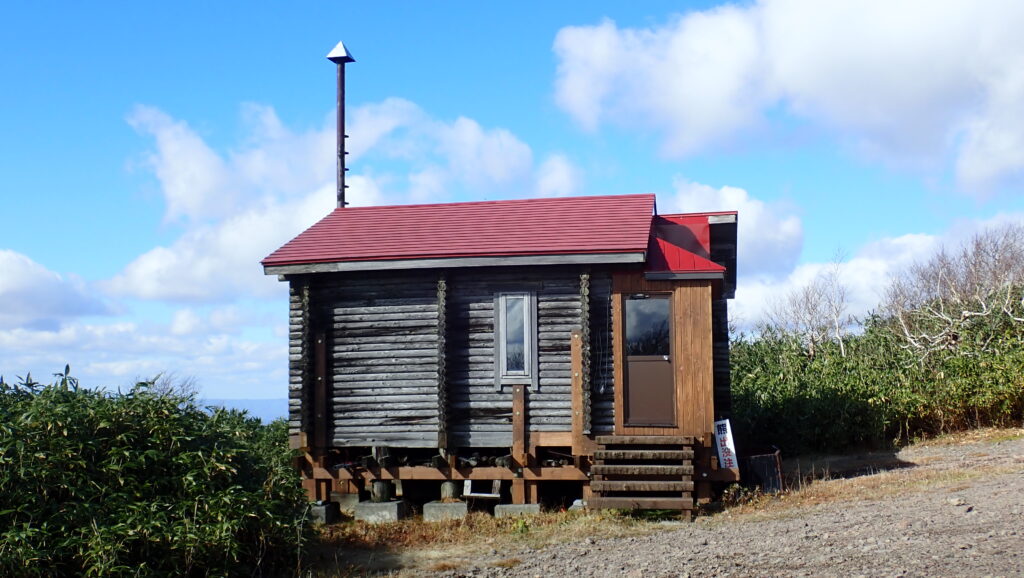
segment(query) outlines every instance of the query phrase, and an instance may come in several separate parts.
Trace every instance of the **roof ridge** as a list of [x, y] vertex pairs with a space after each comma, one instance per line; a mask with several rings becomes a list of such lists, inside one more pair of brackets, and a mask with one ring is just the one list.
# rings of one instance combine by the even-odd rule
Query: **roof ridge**
[[336, 208], [332, 212], [340, 210], [348, 211], [372, 209], [376, 210], [387, 209], [432, 207], [450, 207], [457, 206], [461, 207], [473, 205], [510, 204], [523, 204], [539, 202], [562, 202], [578, 200], [620, 199], [630, 197], [648, 197], [653, 200], [657, 196], [653, 193], [632, 193], [628, 194], [590, 195], [581, 195], [562, 197], [540, 197], [467, 201], [460, 201], [441, 203], [425, 203], [403, 204], [356, 206], [350, 206], [343, 209]]

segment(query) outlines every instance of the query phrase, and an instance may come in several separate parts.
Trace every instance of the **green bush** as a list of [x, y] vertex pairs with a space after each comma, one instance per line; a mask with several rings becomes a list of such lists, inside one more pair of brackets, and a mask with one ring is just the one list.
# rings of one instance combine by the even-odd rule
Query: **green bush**
[[733, 340], [731, 354], [734, 428], [741, 443], [778, 446], [789, 454], [886, 446], [904, 440], [976, 427], [1019, 425], [1024, 417], [1024, 341], [1018, 333], [1021, 324], [1015, 324], [1013, 333], [995, 319], [987, 325], [1001, 328], [998, 336], [972, 332], [960, 336], [961, 347], [934, 351], [924, 358], [908, 346], [890, 320], [874, 317], [865, 322], [862, 333], [845, 338], [845, 356], [834, 340], [818, 344], [812, 356], [796, 334], [767, 327], [756, 337]]
[[288, 454], [285, 423], [280, 421], [264, 426], [241, 411], [199, 408], [193, 395], [157, 391], [150, 383], [140, 383], [123, 394], [80, 388], [65, 371], [54, 385], [42, 386], [29, 378], [15, 385], [0, 382], [0, 575], [18, 576], [221, 575], [277, 575], [295, 566], [303, 535], [304, 495]]

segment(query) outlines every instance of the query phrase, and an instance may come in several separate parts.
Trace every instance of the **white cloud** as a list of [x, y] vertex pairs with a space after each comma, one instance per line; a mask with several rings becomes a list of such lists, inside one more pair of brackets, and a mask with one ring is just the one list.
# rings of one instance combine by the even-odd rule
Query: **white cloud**
[[799, 217], [783, 203], [768, 203], [753, 197], [743, 189], [727, 186], [716, 189], [707, 185], [676, 179], [674, 196], [663, 197], [659, 209], [659, 213], [717, 211], [738, 211], [738, 273], [745, 276], [770, 275], [775, 276], [784, 275], [793, 269], [799, 257], [803, 241], [803, 228]]
[[568, 196], [579, 193], [582, 186], [582, 171], [577, 167], [563, 154], [551, 154], [538, 168], [536, 178], [536, 191], [539, 196], [548, 197]]
[[57, 327], [66, 320], [79, 316], [90, 315], [105, 315], [111, 313], [110, 307], [86, 286], [85, 282], [75, 276], [64, 276], [49, 270], [26, 256], [12, 250], [0, 249], [0, 324], [0, 328], [10, 328], [23, 326], [36, 327]]
[[529, 175], [532, 165], [532, 153], [529, 147], [504, 128], [485, 130], [476, 121], [464, 117], [460, 117], [450, 124], [442, 124], [438, 126], [438, 141], [454, 175], [475, 186], [497, 184], [506, 184]]
[[161, 182], [166, 204], [166, 218], [171, 219], [186, 217], [192, 219], [224, 216], [233, 208], [238, 192], [230, 181], [228, 170], [222, 158], [209, 148], [203, 140], [184, 123], [175, 121], [161, 111], [153, 107], [139, 106], [128, 116], [129, 125], [139, 131], [153, 136], [156, 142], [156, 151], [147, 156], [147, 163]]
[[[976, 234], [989, 228], [1011, 223], [1024, 223], [1024, 214], [999, 214], [991, 218], [966, 220], [956, 223], [938, 235], [915, 233], [882, 239], [865, 244], [850, 257], [838, 262], [839, 278], [848, 290], [848, 313], [862, 318], [869, 313], [878, 309], [893, 276], [914, 264], [928, 259], [942, 247], [951, 248], [958, 247]], [[738, 283], [735, 302], [730, 310], [731, 317], [743, 328], [750, 329], [763, 319], [772, 302], [796, 288], [801, 287], [836, 265], [832, 263], [806, 263], [796, 267], [782, 278], [744, 275], [744, 271], [740, 269], [741, 278]]]
[[842, 139], [882, 161], [940, 171], [947, 159], [954, 158], [957, 180], [965, 191], [983, 195], [998, 185], [1021, 177], [1024, 170], [1024, 116], [1019, 105], [1024, 94], [1024, 34], [1024, 4], [1007, 0], [979, 3], [909, 0], [894, 2], [820, 2], [813, 0], [765, 0], [745, 7], [727, 6], [691, 12], [650, 28], [620, 28], [608, 19], [596, 25], [562, 28], [553, 47], [559, 60], [555, 100], [585, 128], [593, 130], [605, 122], [644, 127], [662, 133], [665, 153], [682, 156], [735, 139], [761, 124], [768, 110], [780, 109], [839, 132]]
[[46, 382], [50, 377], [48, 372], [62, 370], [65, 364], [70, 364], [72, 372], [85, 386], [114, 388], [132, 385], [137, 379], [148, 379], [169, 371], [183, 378], [193, 378], [206, 396], [226, 398], [279, 398], [285, 396], [281, 386], [287, 379], [287, 349], [279, 339], [263, 341], [242, 338], [227, 333], [196, 331], [176, 335], [172, 325], [115, 322], [106, 324], [70, 323], [54, 330], [19, 328], [0, 332], [0, 371], [8, 380], [35, 368], [35, 380]]
[[[283, 295], [283, 285], [263, 275], [258, 261], [335, 208], [335, 139], [333, 118], [322, 127], [300, 133], [285, 126], [269, 106], [243, 105], [243, 122], [247, 135], [239, 146], [221, 153], [215, 150], [189, 126], [152, 107], [137, 107], [128, 119], [132, 125], [155, 140], [156, 148], [146, 159], [161, 184], [169, 220], [183, 219], [183, 234], [169, 245], [149, 249], [102, 286], [115, 296], [179, 302], [229, 302], [241, 296], [273, 297]], [[353, 206], [393, 203], [397, 201], [434, 202], [449, 200], [459, 191], [472, 191], [477, 199], [499, 197], [509, 192], [522, 193], [522, 184], [537, 181], [543, 194], [565, 194], [573, 191], [581, 176], [565, 157], [552, 157], [536, 170], [531, 148], [506, 129], [485, 127], [463, 116], [449, 123], [433, 119], [412, 102], [395, 98], [354, 108], [349, 135], [350, 160], [359, 160], [358, 172], [348, 173], [346, 200]], [[183, 317], [179, 329], [189, 327]]]
[[189, 308], [185, 308], [175, 312], [169, 327], [170, 332], [174, 335], [185, 335], [195, 333], [201, 325], [201, 320], [195, 311]]
[[839, 280], [847, 289], [848, 313], [861, 318], [877, 308], [893, 275], [917, 261], [927, 258], [937, 249], [941, 241], [939, 237], [922, 234], [909, 234], [898, 237], [882, 239], [865, 245], [849, 258], [836, 263], [808, 263], [797, 266], [780, 279], [746, 274], [740, 269], [741, 278], [738, 282], [735, 303], [729, 313], [742, 327], [751, 328], [762, 320], [772, 304], [795, 289], [806, 285], [820, 275], [827, 273], [834, 267], [838, 267]]

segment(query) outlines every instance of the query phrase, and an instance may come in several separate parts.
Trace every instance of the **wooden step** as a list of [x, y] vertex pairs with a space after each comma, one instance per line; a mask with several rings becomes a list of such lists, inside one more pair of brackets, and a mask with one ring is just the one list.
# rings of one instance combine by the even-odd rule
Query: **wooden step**
[[617, 436], [614, 435], [610, 436], [596, 436], [596, 442], [600, 445], [693, 445], [696, 439], [692, 436], [645, 436], [629, 435]]
[[594, 452], [594, 460], [693, 460], [693, 450], [598, 450]]
[[691, 496], [665, 498], [613, 497], [602, 497], [594, 496], [587, 500], [587, 508], [592, 509], [663, 509], [684, 510], [688, 511], [693, 509], [693, 501]]
[[668, 475], [692, 475], [693, 471], [693, 467], [689, 465], [595, 465], [591, 467], [591, 473], [595, 475], [631, 475], [640, 476], [655, 475], [659, 476]]
[[601, 493], [610, 491], [635, 492], [653, 492], [692, 491], [693, 487], [693, 481], [650, 481], [628, 480], [617, 480], [615, 481], [591, 481], [590, 487], [593, 492]]

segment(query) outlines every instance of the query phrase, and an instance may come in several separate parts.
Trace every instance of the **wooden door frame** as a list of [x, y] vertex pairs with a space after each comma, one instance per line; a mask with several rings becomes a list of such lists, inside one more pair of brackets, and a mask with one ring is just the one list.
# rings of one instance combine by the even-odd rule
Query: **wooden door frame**
[[[648, 281], [641, 272], [613, 273], [612, 282], [612, 340], [614, 391], [614, 431], [616, 435], [687, 435], [700, 436], [712, 430], [714, 410], [713, 403], [713, 359], [711, 327], [712, 282], [702, 280], [670, 281]], [[626, 361], [624, 331], [625, 296], [632, 293], [670, 293], [671, 324], [670, 337], [673, 363], [676, 427], [626, 426], [624, 422], [626, 373]]]

